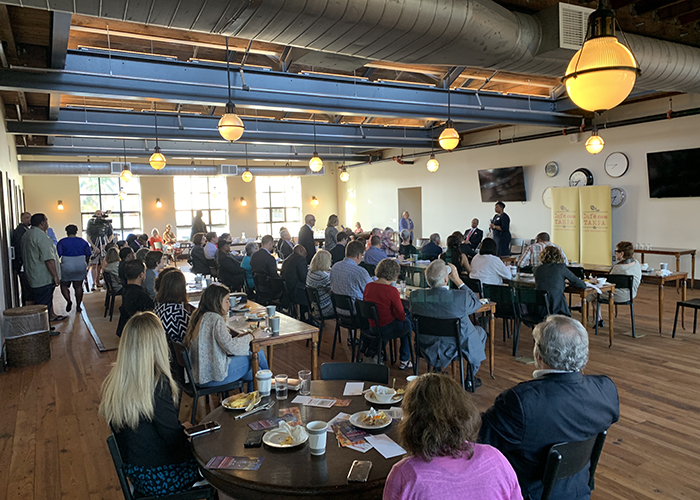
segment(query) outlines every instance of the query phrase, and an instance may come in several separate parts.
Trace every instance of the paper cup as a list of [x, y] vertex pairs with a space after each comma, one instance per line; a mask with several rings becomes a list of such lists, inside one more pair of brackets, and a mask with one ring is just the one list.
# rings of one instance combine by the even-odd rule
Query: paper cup
[[659, 266], [660, 264], [660, 269], [663, 270], [667, 270], [668, 268], [668, 263], [660, 263]]
[[311, 455], [324, 455], [326, 450], [327, 432], [328, 424], [322, 421], [312, 421], [305, 426], [309, 435], [309, 444]]
[[406, 377], [407, 383], [410, 383], [419, 377], [415, 375], [413, 375]]
[[272, 372], [269, 370], [259, 370], [256, 374], [256, 378], [258, 386], [258, 390], [261, 396], [269, 396], [271, 391], [271, 384]]
[[271, 317], [275, 316], [276, 312], [276, 306], [272, 305], [266, 307], [268, 316]]
[[280, 317], [278, 316], [272, 316], [274, 317], [270, 317], [270, 327], [272, 331], [273, 334], [279, 334], [280, 326]]

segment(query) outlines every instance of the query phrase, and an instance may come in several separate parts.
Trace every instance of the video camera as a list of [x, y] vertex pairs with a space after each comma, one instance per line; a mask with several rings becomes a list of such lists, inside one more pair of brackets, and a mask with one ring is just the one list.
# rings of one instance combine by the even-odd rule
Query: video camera
[[108, 238], [112, 236], [112, 222], [110, 218], [108, 218], [109, 212], [98, 215], [94, 215], [88, 222], [86, 232], [89, 238], [95, 243], [100, 239], [104, 238]]

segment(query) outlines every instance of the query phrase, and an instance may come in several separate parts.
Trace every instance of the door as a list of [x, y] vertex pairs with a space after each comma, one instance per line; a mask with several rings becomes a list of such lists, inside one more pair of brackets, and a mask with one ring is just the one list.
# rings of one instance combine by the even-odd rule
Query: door
[[398, 189], [398, 217], [401, 218], [404, 211], [409, 212], [409, 215], [414, 224], [414, 244], [419, 239], [423, 237], [422, 232], [422, 187], [414, 187], [412, 188], [402, 188]]

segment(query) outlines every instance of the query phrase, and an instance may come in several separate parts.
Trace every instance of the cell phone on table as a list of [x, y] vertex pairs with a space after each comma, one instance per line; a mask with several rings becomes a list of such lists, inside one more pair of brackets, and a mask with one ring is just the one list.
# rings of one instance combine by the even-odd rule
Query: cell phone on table
[[372, 462], [368, 461], [354, 460], [347, 477], [348, 482], [367, 482], [372, 466]]
[[188, 437], [192, 437], [216, 431], [221, 427], [219, 423], [215, 421], [207, 421], [184, 430]]
[[248, 434], [246, 439], [244, 443], [244, 447], [247, 448], [261, 447], [262, 443], [263, 436], [266, 431], [264, 430], [251, 430]]

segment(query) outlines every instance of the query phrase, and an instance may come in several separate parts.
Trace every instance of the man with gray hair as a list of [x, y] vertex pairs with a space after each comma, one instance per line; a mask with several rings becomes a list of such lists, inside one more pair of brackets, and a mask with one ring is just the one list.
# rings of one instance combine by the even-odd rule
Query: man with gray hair
[[[459, 318], [461, 322], [460, 345], [456, 346], [454, 340], [448, 337], [435, 337], [421, 338], [421, 343], [418, 347], [421, 355], [434, 367], [444, 370], [461, 353], [473, 367], [475, 375], [485, 357], [486, 332], [480, 327], [475, 327], [468, 317], [482, 307], [479, 299], [461, 280], [455, 266], [439, 259], [432, 262], [424, 272], [430, 289], [414, 289], [410, 296], [410, 309], [412, 314], [440, 319]], [[456, 290], [449, 289], [449, 280], [456, 285]], [[479, 387], [480, 383], [479, 379], [475, 379], [475, 386]]]
[[[523, 382], [499, 395], [492, 407], [483, 414], [479, 441], [498, 448], [509, 461], [517, 474], [523, 497], [539, 499], [542, 493], [542, 478], [549, 448], [556, 443], [585, 441], [606, 430], [619, 419], [619, 400], [617, 390], [612, 380], [603, 375], [583, 375], [582, 371], [588, 360], [588, 333], [579, 321], [566, 316], [552, 315], [534, 328], [533, 335], [535, 345], [533, 353], [537, 369], [533, 373], [533, 380]], [[572, 500], [590, 499], [589, 468], [585, 467], [578, 474], [556, 482], [551, 497]]]
[[437, 232], [430, 235], [430, 241], [423, 245], [420, 250], [420, 259], [435, 260], [443, 251], [440, 245], [440, 236]]
[[300, 228], [297, 243], [305, 248], [307, 252], [306, 258], [308, 265], [316, 252], [316, 246], [314, 238], [313, 228], [315, 225], [316, 219], [313, 214], [307, 214], [305, 217], [305, 224]]

